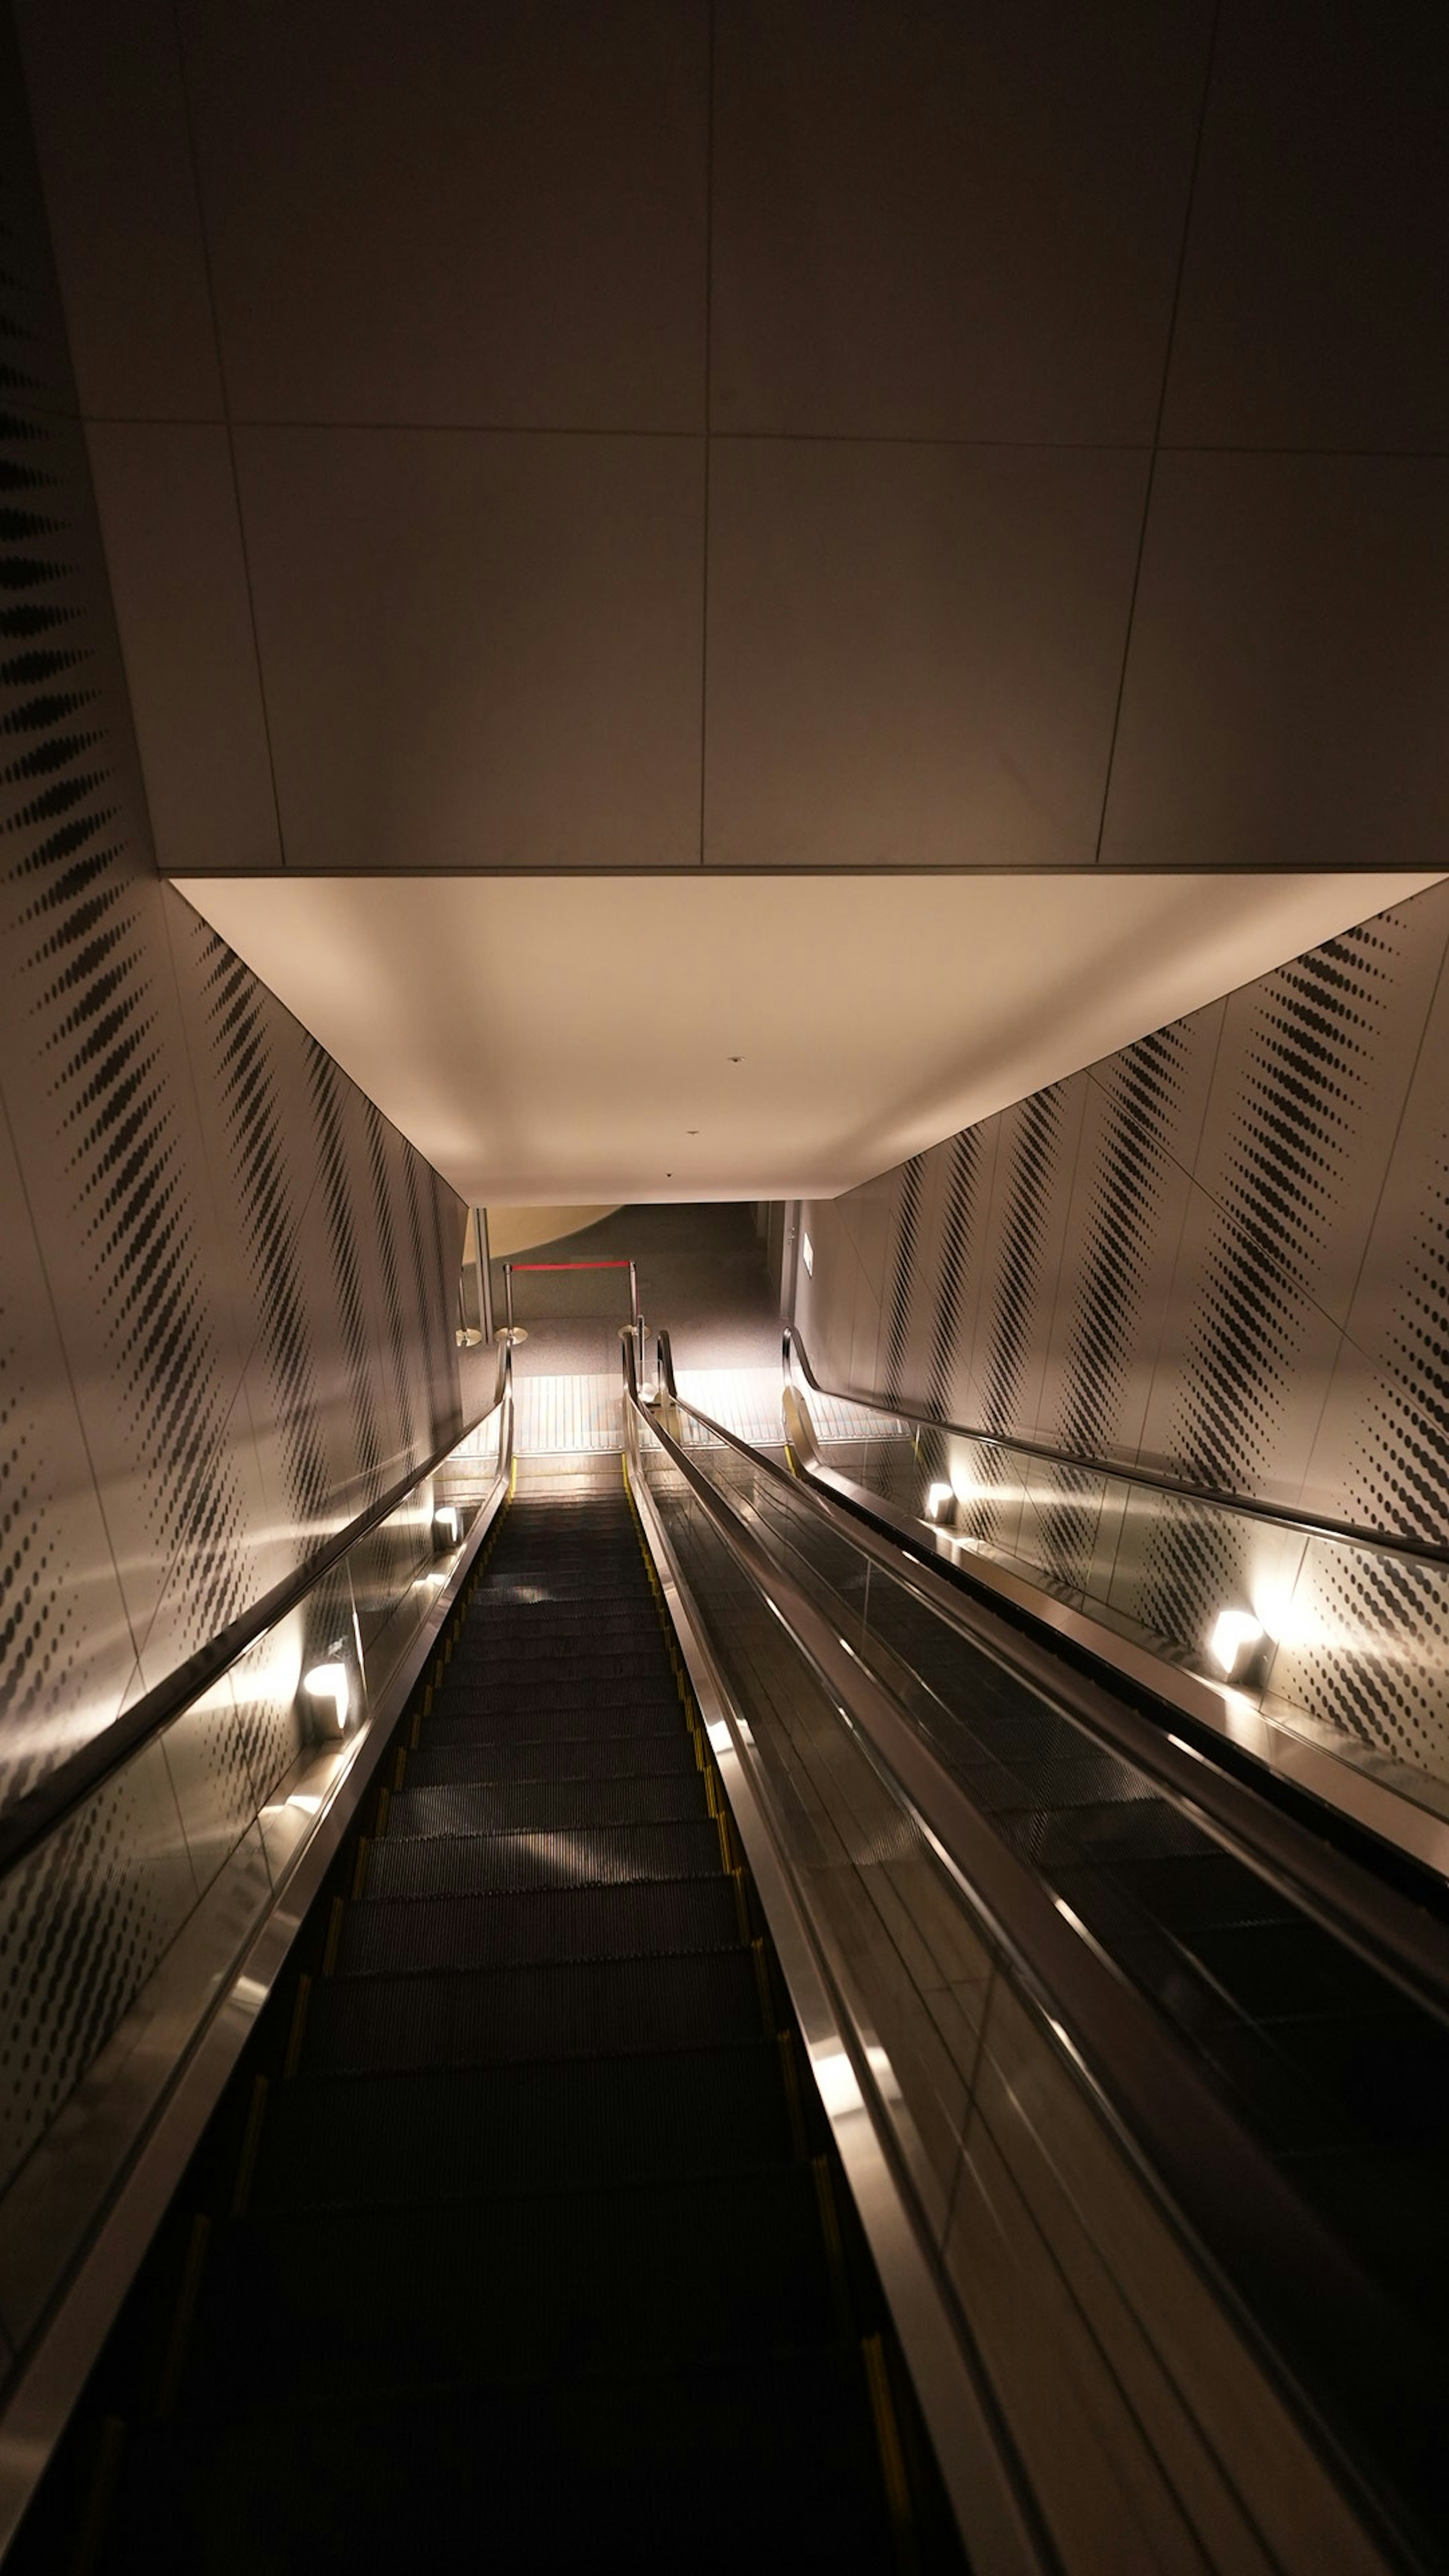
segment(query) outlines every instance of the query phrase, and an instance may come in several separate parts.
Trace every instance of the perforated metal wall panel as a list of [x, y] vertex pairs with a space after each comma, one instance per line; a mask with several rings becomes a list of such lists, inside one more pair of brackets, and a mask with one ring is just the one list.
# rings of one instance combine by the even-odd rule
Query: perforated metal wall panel
[[[449, 1188], [157, 873], [16, 67], [1, 62], [4, 382], [0, 437], [0, 931], [5, 977], [0, 1043], [0, 1803], [11, 1801], [292, 1568], [316, 1539], [356, 1514], [462, 1423], [451, 1305], [466, 1213]], [[377, 1601], [395, 1598], [393, 1555], [412, 1544], [392, 1529], [375, 1539]], [[120, 1942], [151, 1956], [167, 1909], [146, 1906]]]
[[[796, 1311], [821, 1378], [992, 1432], [1038, 1439], [1086, 1457], [1145, 1463], [1215, 1487], [1250, 1492], [1377, 1529], [1449, 1538], [1449, 885], [1437, 887], [834, 1202], [806, 1206], [815, 1274], [797, 1279]], [[1298, 1704], [1415, 1763], [1449, 1761], [1444, 1642], [1449, 1589], [1438, 1575], [1319, 1546], [1267, 1563], [1270, 1540], [1199, 1515], [1128, 1517], [1114, 1540], [1113, 1603], [1165, 1637], [1193, 1641], [1224, 1602], [1293, 1595], [1272, 1680]], [[1069, 1471], [1042, 1471], [1035, 1540], [1062, 1581], [1076, 1584], [1102, 1536]], [[982, 1492], [963, 1515], [973, 1535], [1010, 1546], [1009, 1503]]]

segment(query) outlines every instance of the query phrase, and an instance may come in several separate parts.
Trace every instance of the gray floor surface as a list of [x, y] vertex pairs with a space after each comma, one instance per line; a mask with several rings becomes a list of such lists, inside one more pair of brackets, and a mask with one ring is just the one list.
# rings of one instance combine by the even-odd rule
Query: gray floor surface
[[[519, 1263], [633, 1258], [637, 1267], [641, 1308], [649, 1328], [668, 1327], [677, 1366], [704, 1368], [759, 1368], [779, 1365], [781, 1328], [777, 1297], [767, 1276], [765, 1247], [749, 1204], [630, 1205], [553, 1245], [541, 1245], [517, 1256]], [[529, 1337], [514, 1353], [519, 1374], [613, 1373], [618, 1366], [618, 1328], [630, 1315], [626, 1272], [539, 1273], [517, 1269], [514, 1278], [514, 1320], [527, 1327]], [[495, 1322], [502, 1324], [505, 1310], [503, 1264], [493, 1263]]]

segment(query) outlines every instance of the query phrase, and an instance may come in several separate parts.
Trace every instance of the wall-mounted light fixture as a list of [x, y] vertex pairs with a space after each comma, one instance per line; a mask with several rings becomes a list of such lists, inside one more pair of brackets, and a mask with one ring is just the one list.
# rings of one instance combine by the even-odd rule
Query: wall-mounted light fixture
[[433, 1517], [435, 1543], [440, 1546], [451, 1547], [459, 1544], [462, 1534], [461, 1512], [457, 1505], [444, 1505], [435, 1509]]
[[954, 1500], [954, 1488], [950, 1482], [934, 1482], [929, 1485], [926, 1503], [927, 1517], [934, 1520], [944, 1505]]
[[345, 1732], [351, 1704], [351, 1685], [346, 1666], [340, 1662], [326, 1662], [313, 1667], [304, 1677], [304, 1688], [312, 1699], [330, 1703], [335, 1715], [336, 1731]]
[[801, 1242], [802, 1258], [807, 1275], [813, 1276], [813, 1245], [807, 1230], [803, 1231]]
[[1224, 1675], [1232, 1678], [1237, 1668], [1244, 1648], [1260, 1643], [1265, 1633], [1261, 1624], [1249, 1611], [1239, 1609], [1220, 1612], [1209, 1639], [1209, 1653]]

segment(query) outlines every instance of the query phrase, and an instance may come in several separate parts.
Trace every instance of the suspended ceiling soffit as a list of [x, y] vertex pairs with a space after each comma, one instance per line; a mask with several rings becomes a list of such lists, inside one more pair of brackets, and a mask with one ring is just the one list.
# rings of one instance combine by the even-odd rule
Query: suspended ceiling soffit
[[184, 895], [467, 1199], [499, 1204], [834, 1195], [1439, 881], [1431, 875], [1153, 875], [1095, 872], [1049, 877], [923, 875], [609, 878], [306, 877], [177, 878]]

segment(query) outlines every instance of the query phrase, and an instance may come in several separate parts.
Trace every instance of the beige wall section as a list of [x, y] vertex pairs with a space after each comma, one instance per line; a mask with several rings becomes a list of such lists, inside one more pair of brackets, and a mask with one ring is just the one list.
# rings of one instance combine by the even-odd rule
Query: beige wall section
[[529, 1249], [566, 1238], [613, 1214], [620, 1203], [591, 1205], [541, 1205], [489, 1208], [488, 1213], [489, 1250], [494, 1259], [509, 1258]]

